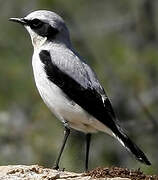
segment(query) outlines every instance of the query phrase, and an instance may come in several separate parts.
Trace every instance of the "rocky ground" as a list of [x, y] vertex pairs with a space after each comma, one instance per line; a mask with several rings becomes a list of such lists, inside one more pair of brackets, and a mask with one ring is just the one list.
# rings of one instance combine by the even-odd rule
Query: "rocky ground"
[[145, 175], [139, 170], [132, 170], [121, 168], [116, 167], [108, 168], [97, 168], [86, 173], [78, 173], [63, 171], [59, 171], [47, 168], [46, 168], [36, 165], [27, 166], [23, 165], [11, 165], [7, 166], [0, 166], [0, 180], [158, 180], [158, 176], [155, 176]]

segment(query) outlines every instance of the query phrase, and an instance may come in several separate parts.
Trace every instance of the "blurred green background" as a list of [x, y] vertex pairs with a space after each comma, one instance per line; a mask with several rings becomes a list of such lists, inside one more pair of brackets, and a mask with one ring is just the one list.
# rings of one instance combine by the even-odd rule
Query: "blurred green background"
[[[122, 125], [127, 131], [129, 135], [145, 152], [152, 163], [151, 168], [141, 164], [131, 157], [121, 145], [117, 141], [105, 134], [101, 133], [93, 135], [90, 154], [90, 169], [99, 166], [118, 166], [132, 168], [140, 168], [147, 173], [158, 173], [158, 121], [157, 117], [158, 109], [158, 43], [157, 39], [158, 31], [158, 1], [154, 0], [134, 0], [130, 1], [124, 0], [75, 0], [13, 0], [0, 1], [0, 165], [15, 164], [39, 164], [48, 167], [52, 167], [60, 147], [63, 136], [63, 126], [50, 112], [41, 99], [38, 93], [34, 82], [31, 64], [31, 59], [33, 50], [29, 35], [22, 26], [7, 21], [11, 17], [22, 17], [35, 10], [40, 9], [45, 9], [54, 11], [64, 18], [70, 30], [71, 37], [74, 47], [87, 61], [97, 73], [100, 80], [111, 100], [119, 120]], [[85, 150], [84, 146], [85, 138], [84, 134], [73, 131], [69, 139], [65, 150], [61, 160], [61, 167], [65, 167], [68, 170], [81, 172], [84, 168], [84, 164]]]

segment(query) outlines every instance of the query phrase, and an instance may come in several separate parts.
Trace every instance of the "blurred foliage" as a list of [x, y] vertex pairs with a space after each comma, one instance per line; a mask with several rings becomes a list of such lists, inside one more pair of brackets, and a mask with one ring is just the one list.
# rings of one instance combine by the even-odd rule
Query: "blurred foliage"
[[[0, 0], [0, 7], [0, 94], [0, 164], [39, 164], [51, 167], [58, 153], [63, 136], [63, 128], [61, 124], [51, 113], [44, 104], [37, 92], [33, 78], [31, 63], [31, 58], [33, 50], [30, 39], [28, 35], [23, 28], [8, 21], [9, 17], [21, 17], [26, 15], [32, 11], [39, 9], [46, 9], [54, 11], [60, 14], [65, 20], [70, 30], [71, 38], [75, 47], [96, 72], [101, 82], [111, 99], [121, 123], [128, 132], [130, 136], [143, 150], [148, 156], [152, 163], [151, 168], [141, 164], [131, 157], [117, 141], [107, 135], [101, 133], [93, 135], [90, 154], [90, 169], [99, 166], [122, 166], [130, 168], [140, 168], [149, 173], [157, 173], [158, 169], [158, 158], [157, 154], [158, 148], [158, 121], [157, 117], [158, 103], [158, 53], [157, 32], [158, 18], [157, 14], [158, 2], [154, 0], [129, 1], [123, 0], [106, 0], [102, 1], [90, 0], [67, 1], [63, 0], [34, 0], [30, 1], [24, 0], [4, 1]], [[65, 167], [68, 170], [82, 171], [84, 168], [84, 143], [85, 139], [83, 134], [78, 132], [73, 131], [72, 135], [69, 139], [61, 161], [61, 167]]]

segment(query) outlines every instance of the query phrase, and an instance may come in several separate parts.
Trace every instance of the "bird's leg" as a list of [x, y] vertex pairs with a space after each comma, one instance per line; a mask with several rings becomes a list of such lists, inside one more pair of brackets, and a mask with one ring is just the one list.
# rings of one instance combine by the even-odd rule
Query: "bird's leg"
[[55, 170], [59, 169], [59, 162], [62, 154], [67, 140], [70, 133], [70, 130], [68, 126], [67, 127], [67, 123], [64, 124], [65, 128], [64, 133], [64, 137], [62, 145], [60, 150], [56, 161], [54, 167], [53, 165], [53, 169], [57, 169]]
[[89, 170], [88, 169], [88, 165], [89, 155], [90, 144], [91, 138], [91, 134], [89, 133], [87, 134], [86, 135], [86, 154], [85, 167], [85, 171]]

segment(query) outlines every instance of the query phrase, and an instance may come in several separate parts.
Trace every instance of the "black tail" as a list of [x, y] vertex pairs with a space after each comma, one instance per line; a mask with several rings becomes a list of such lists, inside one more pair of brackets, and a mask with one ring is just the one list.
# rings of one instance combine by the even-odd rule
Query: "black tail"
[[122, 144], [127, 148], [127, 150], [131, 152], [136, 158], [136, 159], [142, 163], [146, 164], [147, 165], [151, 165], [150, 161], [148, 160], [146, 156], [135, 143], [133, 143], [129, 137], [119, 128], [119, 131], [116, 136], [117, 138], [121, 143]]

